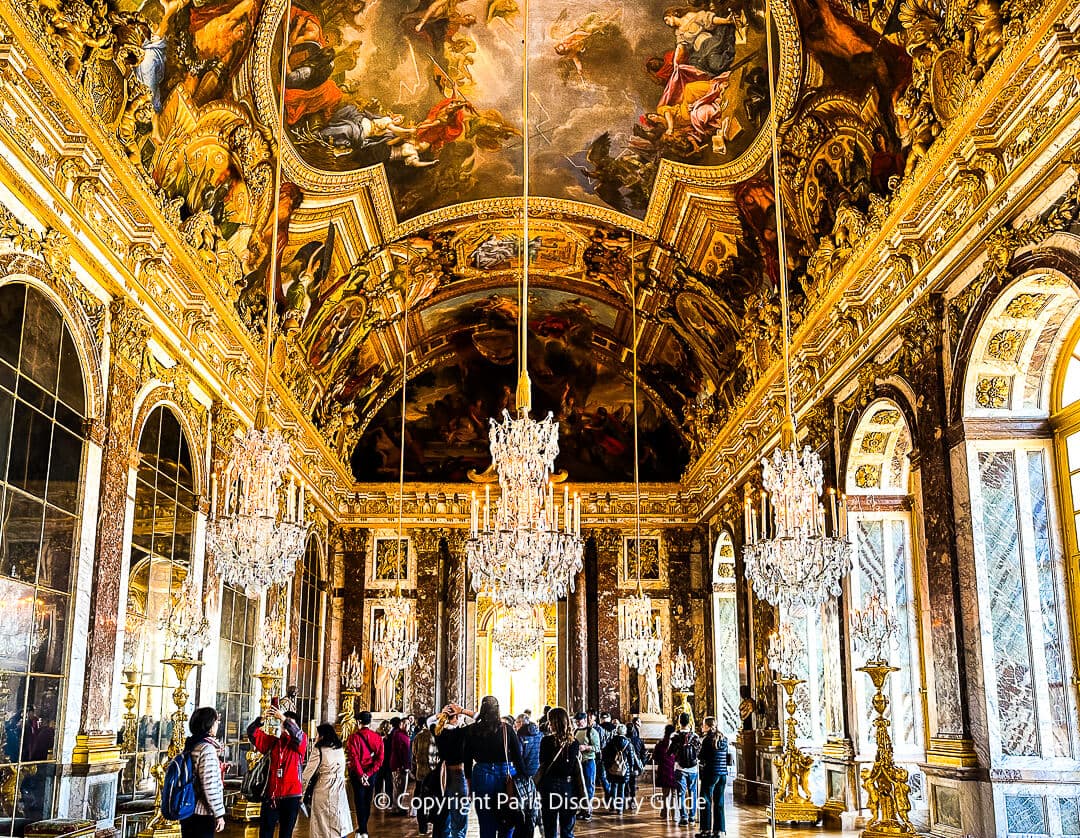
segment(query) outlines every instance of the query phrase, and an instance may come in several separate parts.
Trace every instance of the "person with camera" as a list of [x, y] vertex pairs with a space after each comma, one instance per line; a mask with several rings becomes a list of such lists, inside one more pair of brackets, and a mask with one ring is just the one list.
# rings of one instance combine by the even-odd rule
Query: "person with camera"
[[446, 816], [440, 838], [465, 838], [467, 832], [470, 795], [465, 769], [466, 726], [474, 714], [459, 705], [452, 703], [445, 706], [438, 716], [435, 728], [435, 737], [441, 764], [441, 769], [445, 774], [445, 785], [443, 795]]
[[263, 794], [259, 833], [260, 838], [273, 838], [280, 826], [280, 838], [292, 838], [303, 797], [302, 768], [307, 755], [308, 741], [296, 713], [292, 711], [282, 711], [276, 704], [268, 709], [268, 714], [277, 735], [264, 729], [264, 719], [260, 716], [248, 726], [248, 736], [254, 747], [269, 760], [266, 787]]

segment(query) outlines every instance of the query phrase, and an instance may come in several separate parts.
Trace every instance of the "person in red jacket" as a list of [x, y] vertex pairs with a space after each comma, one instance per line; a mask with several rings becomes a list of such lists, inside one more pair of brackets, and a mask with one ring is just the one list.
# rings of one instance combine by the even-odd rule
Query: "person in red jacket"
[[282, 712], [278, 707], [271, 707], [268, 714], [280, 722], [280, 735], [274, 736], [262, 729], [263, 719], [259, 717], [249, 725], [248, 736], [253, 745], [260, 753], [268, 755], [269, 765], [267, 784], [263, 799], [260, 819], [259, 838], [272, 838], [280, 823], [280, 838], [291, 838], [299, 813], [303, 795], [302, 772], [308, 746], [307, 736], [300, 728], [298, 715], [294, 711]]
[[389, 738], [390, 748], [387, 758], [393, 779], [393, 793], [394, 797], [392, 810], [395, 814], [402, 815], [407, 813], [408, 806], [402, 805], [405, 801], [405, 796], [411, 762], [411, 741], [406, 729], [407, 719], [395, 717], [391, 721], [392, 730]]
[[357, 831], [359, 838], [368, 838], [367, 827], [371, 809], [375, 776], [382, 765], [384, 757], [384, 751], [382, 739], [377, 732], [370, 729], [372, 718], [370, 711], [362, 711], [357, 716], [358, 728], [351, 734], [346, 743], [346, 753], [353, 789], [356, 809]]

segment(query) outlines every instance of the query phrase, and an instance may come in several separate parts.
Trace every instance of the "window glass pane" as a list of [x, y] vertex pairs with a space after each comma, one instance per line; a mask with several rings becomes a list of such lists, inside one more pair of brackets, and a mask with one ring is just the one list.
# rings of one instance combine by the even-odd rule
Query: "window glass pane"
[[7, 579], [0, 578], [0, 601], [4, 602], [5, 619], [0, 630], [0, 668], [13, 672], [28, 672], [31, 637], [34, 615], [34, 586]]
[[32, 585], [35, 581], [41, 540], [44, 505], [38, 500], [17, 492], [8, 491], [5, 498], [3, 537], [3, 560], [0, 570], [3, 574]]
[[58, 373], [61, 333], [64, 327], [60, 313], [50, 301], [37, 291], [27, 294], [26, 306], [23, 324], [22, 350], [20, 370], [49, 393], [55, 393]]
[[175, 481], [177, 476], [177, 461], [180, 445], [181, 430], [178, 422], [171, 410], [160, 408], [162, 415], [159, 445], [159, 457], [158, 468], [160, 473]]
[[1069, 734], [1068, 712], [1065, 671], [1060, 628], [1063, 619], [1059, 613], [1059, 602], [1055, 563], [1048, 520], [1045, 466], [1045, 455], [1043, 451], [1028, 452], [1028, 464], [1033, 518], [1035, 554], [1045, 662], [1053, 739], [1053, 756], [1070, 757], [1072, 752]]
[[24, 765], [19, 772], [19, 785], [23, 816], [27, 824], [46, 818], [55, 810], [55, 791], [57, 775], [55, 764], [42, 763], [40, 764]]
[[908, 519], [895, 519], [887, 521], [892, 557], [892, 574], [894, 587], [893, 610], [899, 625], [897, 641], [892, 657], [900, 671], [893, 675], [901, 689], [893, 688], [893, 737], [899, 744], [917, 745], [914, 702], [915, 694], [914, 670], [911, 652], [914, 641], [914, 629], [913, 625], [914, 605], [909, 581], [910, 571], [908, 536]]
[[1076, 402], [1080, 395], [1080, 362], [1075, 355], [1069, 358], [1066, 372], [1063, 384], [1062, 397], [1062, 408], [1066, 407]]
[[34, 611], [33, 634], [31, 640], [32, 646], [31, 671], [41, 673], [58, 675], [62, 673], [67, 638], [66, 625], [68, 611], [66, 595], [39, 590]]
[[990, 599], [994, 662], [1002, 752], [1007, 755], [1037, 755], [1039, 751], [1030, 645], [1026, 615], [1020, 547], [1016, 479], [1016, 457], [1013, 451], [979, 452], [979, 476], [982, 493], [982, 521]]
[[74, 342], [69, 331], [65, 329], [63, 334], [60, 358], [60, 366], [57, 389], [57, 395], [67, 406], [80, 415], [85, 415], [85, 398], [82, 367]]
[[[0, 709], [3, 713], [4, 741], [3, 753], [6, 761], [10, 763], [17, 763], [20, 759], [22, 751], [22, 745], [24, 693], [26, 682], [25, 676], [9, 673], [5, 673], [3, 677], [7, 691], [3, 701], [0, 705]], [[0, 581], [0, 589], [4, 583]]]
[[57, 739], [56, 726], [59, 713], [61, 679], [31, 675], [28, 682], [26, 712], [27, 725], [24, 730], [23, 747], [23, 761], [39, 761], [56, 758]]
[[13, 367], [18, 367], [19, 359], [19, 350], [25, 306], [26, 286], [20, 283], [8, 283], [0, 287], [0, 360], [6, 361]]
[[4, 390], [0, 390], [0, 481], [4, 481], [6, 477], [9, 450], [12, 433], [12, 426], [14, 399], [12, 395]]
[[50, 454], [50, 443], [52, 424], [50, 420], [18, 399], [15, 404], [8, 478], [9, 483], [23, 489], [40, 498], [44, 496], [45, 483]]
[[46, 498], [48, 502], [66, 511], [74, 513], [77, 509], [81, 468], [82, 448], [82, 441], [72, 434], [59, 427], [54, 427], [48, 487]]
[[38, 573], [38, 584], [61, 591], [68, 591], [70, 587], [71, 570], [77, 543], [76, 517], [52, 508], [46, 508], [45, 515], [41, 555]]

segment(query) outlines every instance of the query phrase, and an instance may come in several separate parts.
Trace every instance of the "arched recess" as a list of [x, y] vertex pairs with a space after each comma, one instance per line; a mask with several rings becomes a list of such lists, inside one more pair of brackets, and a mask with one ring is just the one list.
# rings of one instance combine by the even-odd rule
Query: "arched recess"
[[[862, 608], [866, 597], [876, 589], [882, 591], [898, 624], [897, 640], [888, 651], [889, 661], [899, 669], [887, 682], [891, 711], [891, 733], [899, 762], [913, 764], [925, 760], [926, 739], [923, 708], [919, 698], [923, 679], [920, 667], [918, 612], [919, 588], [913, 537], [911, 471], [912, 434], [902, 406], [892, 399], [882, 398], [872, 402], [860, 416], [846, 454], [845, 485], [849, 514], [848, 528], [853, 550], [852, 569], [846, 584], [848, 608]], [[846, 656], [852, 665], [847, 681], [852, 685], [855, 708], [851, 734], [857, 753], [872, 759], [876, 746], [871, 721], [873, 688], [865, 675], [854, 670], [866, 662], [866, 651], [852, 643]], [[918, 777], [918, 768], [910, 768]]]
[[739, 710], [740, 700], [740, 670], [738, 654], [735, 561], [735, 552], [731, 534], [726, 530], [720, 530], [714, 549], [712, 567], [712, 622], [714, 629], [714, 704], [718, 721], [727, 736], [732, 739], [741, 726]]
[[316, 710], [322, 705], [326, 617], [325, 591], [326, 587], [326, 551], [320, 536], [314, 533], [309, 536], [303, 558], [294, 581], [294, 617], [296, 629], [296, 650], [292, 657], [289, 685], [297, 686], [297, 705], [301, 719], [305, 726], [316, 720]]
[[128, 564], [128, 582], [123, 669], [134, 703], [132, 716], [125, 718], [121, 750], [128, 764], [122, 778], [122, 791], [126, 796], [154, 792], [156, 783], [150, 769], [160, 761], [172, 737], [172, 692], [176, 685], [174, 673], [161, 662], [168, 654], [162, 620], [192, 568], [197, 527], [198, 501], [195, 479], [195, 456], [176, 408], [168, 403], [145, 401], [137, 438], [138, 461], [134, 490], [134, 506]]
[[87, 440], [85, 430], [92, 376], [77, 347], [72, 316], [38, 281], [9, 276], [0, 281], [0, 604], [0, 742], [0, 788], [14, 790], [0, 805], [0, 835], [19, 835], [26, 824], [56, 815], [60, 756], [71, 743], [62, 738], [66, 717], [79, 718], [78, 699], [68, 702], [71, 659], [74, 655], [72, 598], [78, 576], [85, 494]]
[[504, 612], [499, 606], [486, 596], [480, 596], [476, 608], [476, 696], [481, 697], [489, 694], [498, 697], [503, 715], [519, 714], [528, 708], [536, 719], [545, 704], [558, 705], [558, 631], [557, 606], [543, 606], [544, 637], [541, 647], [527, 665], [517, 672], [508, 671], [500, 661], [493, 637], [496, 624]]
[[[1080, 297], [1073, 279], [1054, 268], [1035, 266], [1000, 292], [988, 307], [972, 340], [971, 359], [963, 375], [964, 452], [971, 513], [972, 602], [964, 620], [977, 625], [978, 664], [985, 687], [986, 743], [991, 769], [1010, 768], [1033, 775], [1055, 770], [1077, 757], [1076, 689], [1071, 680], [1075, 669], [1070, 626], [1065, 545], [1075, 545], [1075, 515], [1060, 513], [1075, 508], [1070, 477], [1080, 463], [1069, 451], [1076, 446], [1074, 409], [1063, 405], [1065, 393], [1074, 391], [1067, 371], [1075, 365], [1075, 326], [1080, 315]], [[996, 785], [994, 791], [999, 823], [1004, 823], [1013, 798]], [[1061, 813], [1056, 806], [1041, 807], [1043, 821], [1050, 827]]]

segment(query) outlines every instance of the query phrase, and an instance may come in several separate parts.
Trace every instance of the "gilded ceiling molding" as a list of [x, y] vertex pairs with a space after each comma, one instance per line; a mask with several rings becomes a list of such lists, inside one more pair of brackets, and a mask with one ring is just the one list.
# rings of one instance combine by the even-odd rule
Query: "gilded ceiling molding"
[[[974, 169], [970, 167], [919, 165], [913, 176], [905, 179], [889, 204], [889, 214], [878, 230], [872, 227], [844, 264], [841, 273], [809, 312], [794, 336], [793, 356], [831, 345], [831, 358], [820, 374], [835, 377], [839, 368], [873, 351], [869, 333], [896, 319], [898, 313], [930, 288], [928, 268], [959, 240], [970, 251], [978, 240], [979, 231], [1002, 221], [1010, 204], [1021, 195], [1017, 181], [1048, 183], [1057, 161], [1049, 158], [1039, 166], [1010, 166], [1007, 178], [992, 183], [985, 177], [987, 193], [978, 209], [970, 205], [981, 189], [952, 188], [958, 168]], [[1028, 142], [1025, 114], [1049, 107], [1055, 118], [1043, 120], [1060, 132], [1072, 125], [1068, 115], [1075, 107], [1080, 61], [1071, 50], [1080, 21], [1073, 8], [1072, 30], [1051, 23], [1067, 17], [1061, 1], [1048, 5], [1030, 21], [1029, 35], [1009, 45], [980, 84], [979, 92], [993, 103], [994, 118], [979, 117], [989, 106], [973, 107], [955, 119], [929, 151], [934, 161], [964, 152], [970, 157], [985, 156], [990, 143], [1005, 151]], [[779, 393], [781, 366], [774, 364], [770, 373], [762, 377], [746, 400], [727, 417], [727, 425], [707, 453], [691, 466], [686, 478], [687, 491], [703, 512], [724, 495], [733, 478], [751, 468], [759, 450], [778, 431], [778, 422], [763, 420], [767, 392]], [[894, 261], [892, 272], [876, 269], [902, 241], [901, 229], [934, 231], [923, 242], [924, 262], [911, 266], [912, 280], [904, 286], [905, 265]], [[807, 379], [796, 388], [796, 404], [805, 403], [819, 384]], [[1042, 135], [1041, 147], [1051, 142], [1054, 129]], [[935, 272], [934, 281], [942, 281], [941, 271]], [[833, 306], [840, 306], [841, 316], [834, 315]]]

